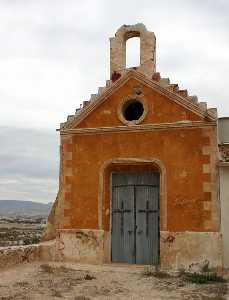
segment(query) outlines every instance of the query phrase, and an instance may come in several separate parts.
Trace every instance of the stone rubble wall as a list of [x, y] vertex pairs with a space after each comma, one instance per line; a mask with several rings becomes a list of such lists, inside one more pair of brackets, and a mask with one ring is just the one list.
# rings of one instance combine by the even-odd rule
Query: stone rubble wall
[[38, 244], [29, 245], [23, 246], [1, 247], [0, 248], [0, 270], [15, 266], [21, 264], [26, 263], [30, 263], [36, 261], [50, 261], [54, 260], [54, 254], [55, 241], [51, 241], [53, 242], [46, 242]]

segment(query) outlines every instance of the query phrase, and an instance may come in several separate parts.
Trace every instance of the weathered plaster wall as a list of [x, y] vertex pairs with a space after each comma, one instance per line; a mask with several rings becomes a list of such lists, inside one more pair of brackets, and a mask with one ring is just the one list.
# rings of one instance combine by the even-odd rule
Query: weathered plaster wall
[[162, 269], [177, 269], [175, 270], [188, 269], [194, 271], [200, 269], [200, 266], [203, 266], [205, 262], [209, 262], [209, 267], [212, 268], [222, 269], [222, 237], [220, 233], [214, 232], [170, 232], [162, 231], [161, 234], [160, 245], [160, 249], [161, 265]]
[[[105, 180], [107, 187], [101, 180], [104, 163], [123, 157], [134, 163], [134, 158], [151, 161], [155, 160], [162, 162], [166, 170], [167, 218], [167, 227], [162, 230], [181, 231], [218, 231], [219, 227], [217, 190], [216, 171], [217, 154], [214, 147], [215, 131], [214, 126], [204, 128], [168, 129], [145, 132], [130, 132], [74, 135], [64, 142], [63, 147], [63, 177], [65, 188], [65, 192], [63, 196], [64, 204], [64, 221], [63, 228], [78, 228], [103, 229], [108, 230], [110, 217], [110, 195], [106, 192], [109, 187], [109, 181]], [[98, 212], [100, 206], [102, 213], [102, 222], [100, 221]], [[161, 207], [166, 206], [162, 202]]]
[[[214, 268], [218, 270], [222, 270], [222, 237], [220, 233], [216, 232], [178, 232], [160, 231], [160, 265], [162, 270], [184, 270], [197, 271], [201, 269], [201, 267], [208, 263], [208, 268]], [[110, 254], [111, 237], [110, 232], [105, 232], [102, 230], [61, 230], [56, 242], [55, 253], [55, 259], [59, 261], [69, 261], [98, 264], [111, 262], [111, 252]]]
[[74, 229], [69, 230], [60, 230], [56, 240], [56, 252], [55, 256], [56, 260], [63, 261], [61, 260], [68, 261], [72, 261], [76, 262], [87, 263], [100, 264], [104, 262], [104, 230], [91, 230], [85, 229], [87, 230], [81, 229], [80, 230]]
[[45, 241], [51, 240], [56, 238], [57, 234], [57, 230], [63, 226], [61, 226], [63, 219], [63, 215], [64, 211], [62, 207], [63, 203], [63, 190], [61, 186], [60, 186], [56, 199], [53, 205], [50, 213], [48, 217], [47, 224], [44, 231], [43, 230], [42, 240]]
[[229, 143], [229, 117], [222, 117], [224, 118], [219, 118], [218, 123], [218, 129], [219, 139], [219, 143]]
[[220, 191], [221, 211], [221, 224], [223, 239], [223, 257], [224, 267], [229, 268], [229, 216], [228, 218], [229, 207], [229, 166], [225, 167], [220, 167]]

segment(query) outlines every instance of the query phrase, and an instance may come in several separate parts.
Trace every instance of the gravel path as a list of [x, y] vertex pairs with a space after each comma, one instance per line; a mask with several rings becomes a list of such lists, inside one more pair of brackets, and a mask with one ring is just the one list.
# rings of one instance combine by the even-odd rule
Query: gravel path
[[102, 299], [124, 299], [138, 300], [142, 299], [165, 300], [225, 300], [229, 299], [227, 295], [228, 287], [228, 283], [196, 284], [192, 284], [180, 277], [165, 276], [164, 274], [158, 274], [161, 276], [151, 276], [145, 275], [145, 269], [141, 266], [119, 266], [107, 265], [103, 266], [71, 264], [53, 263], [45, 264], [38, 263], [34, 264], [26, 264], [4, 271], [0, 271], [0, 300], [29, 300], [64, 299], [79, 300]]

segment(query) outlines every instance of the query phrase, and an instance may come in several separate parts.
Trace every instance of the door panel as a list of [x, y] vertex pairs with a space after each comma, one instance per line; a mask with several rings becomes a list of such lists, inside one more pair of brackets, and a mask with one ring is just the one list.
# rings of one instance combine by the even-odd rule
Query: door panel
[[112, 174], [112, 262], [122, 262], [142, 264], [159, 264], [159, 178], [159, 172], [120, 172]]
[[122, 262], [135, 263], [135, 252], [134, 221], [134, 186], [113, 186], [112, 209], [112, 262]]
[[150, 186], [138, 186], [134, 189], [136, 189], [136, 264], [158, 264], [159, 250], [159, 200], [158, 187]]

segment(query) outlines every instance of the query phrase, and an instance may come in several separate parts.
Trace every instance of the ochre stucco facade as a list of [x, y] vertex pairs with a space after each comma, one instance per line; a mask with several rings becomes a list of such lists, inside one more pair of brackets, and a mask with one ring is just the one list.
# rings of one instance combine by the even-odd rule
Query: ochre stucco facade
[[[142, 65], [135, 70], [125, 70], [119, 73], [117, 80], [109, 81], [106, 87], [101, 92], [74, 116], [70, 116], [60, 129], [61, 147], [60, 190], [43, 239], [56, 238], [57, 242], [57, 259], [61, 259], [96, 263], [111, 262], [111, 218], [112, 214], [111, 177], [112, 172], [125, 171], [158, 171], [160, 175], [160, 263], [163, 268], [187, 268], [193, 264], [200, 264], [207, 260], [212, 267], [222, 267], [220, 223], [220, 210], [218, 190], [218, 171], [217, 166], [219, 158], [217, 140], [217, 118], [212, 110], [207, 110], [204, 104], [198, 104], [194, 97], [188, 96], [186, 91], [180, 90], [177, 85], [172, 85], [153, 70], [150, 75], [150, 66]], [[144, 118], [139, 122], [123, 122], [122, 109], [124, 103], [130, 99], [136, 99], [144, 105]], [[140, 24], [120, 29], [116, 39], [130, 31], [141, 38], [148, 31]], [[115, 53], [113, 48], [111, 59], [115, 60]], [[145, 35], [150, 39], [153, 35]], [[114, 69], [110, 75], [118, 71]], [[117, 57], [121, 53], [117, 51]]]

